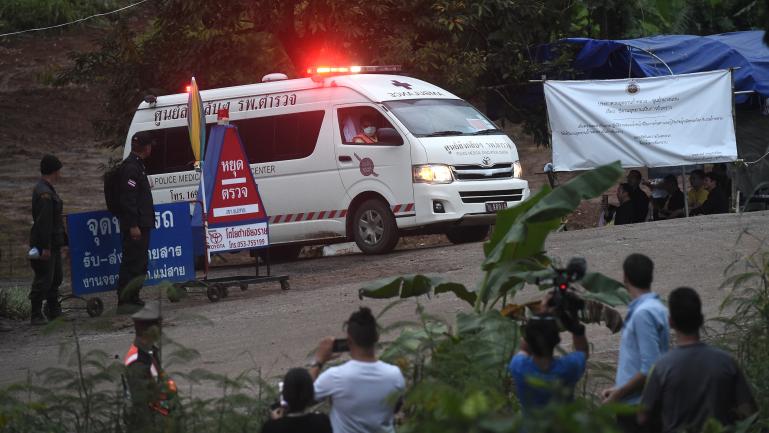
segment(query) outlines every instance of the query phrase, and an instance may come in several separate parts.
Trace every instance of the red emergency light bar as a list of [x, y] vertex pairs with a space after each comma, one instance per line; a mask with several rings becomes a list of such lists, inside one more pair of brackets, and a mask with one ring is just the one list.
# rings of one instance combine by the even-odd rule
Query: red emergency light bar
[[322, 66], [307, 68], [307, 76], [324, 76], [350, 74], [365, 73], [401, 72], [401, 65], [383, 65], [381, 66]]

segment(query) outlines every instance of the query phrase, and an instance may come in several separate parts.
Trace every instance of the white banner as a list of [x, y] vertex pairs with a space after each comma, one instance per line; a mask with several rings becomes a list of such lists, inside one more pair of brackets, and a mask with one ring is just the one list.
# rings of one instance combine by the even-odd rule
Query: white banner
[[553, 164], [556, 171], [586, 170], [619, 160], [624, 167], [659, 167], [735, 161], [737, 153], [732, 108], [732, 84], [729, 70], [669, 76], [633, 79], [582, 81], [545, 81], [544, 88], [552, 137]]
[[269, 246], [269, 231], [267, 221], [255, 223], [214, 228], [209, 228], [207, 232], [208, 240], [208, 249], [210, 253], [225, 251], [257, 248]]

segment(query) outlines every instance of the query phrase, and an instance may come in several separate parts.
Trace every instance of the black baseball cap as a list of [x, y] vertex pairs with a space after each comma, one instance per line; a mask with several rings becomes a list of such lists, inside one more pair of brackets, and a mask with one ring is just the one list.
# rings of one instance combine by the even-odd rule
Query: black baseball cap
[[140, 131], [135, 134], [132, 138], [132, 147], [141, 146], [146, 146], [155, 144], [155, 140], [153, 136], [150, 132], [146, 131]]
[[41, 159], [40, 164], [40, 170], [42, 175], [48, 175], [54, 173], [62, 168], [62, 164], [60, 160], [56, 157], [52, 155], [48, 154]]

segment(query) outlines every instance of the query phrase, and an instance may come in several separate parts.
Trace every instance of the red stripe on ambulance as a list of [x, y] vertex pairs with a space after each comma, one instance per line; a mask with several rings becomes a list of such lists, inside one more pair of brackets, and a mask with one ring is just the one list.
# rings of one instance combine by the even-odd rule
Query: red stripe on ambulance
[[[348, 209], [341, 209], [343, 210], [316, 211], [305, 213], [278, 215], [270, 216], [270, 223], [273, 224], [293, 222], [329, 219], [334, 219], [345, 218], [348, 214]], [[415, 207], [415, 203], [410, 203], [406, 204], [399, 204], [391, 207], [393, 214], [398, 214], [412, 212]]]

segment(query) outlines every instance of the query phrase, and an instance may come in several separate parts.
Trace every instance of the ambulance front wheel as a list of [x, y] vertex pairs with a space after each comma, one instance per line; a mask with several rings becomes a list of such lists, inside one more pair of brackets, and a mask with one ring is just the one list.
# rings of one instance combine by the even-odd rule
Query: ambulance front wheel
[[380, 200], [370, 199], [362, 203], [356, 210], [353, 216], [352, 224], [353, 236], [354, 240], [361, 251], [367, 254], [381, 254], [389, 252], [395, 248], [399, 238], [399, 234], [396, 222], [388, 206]]

